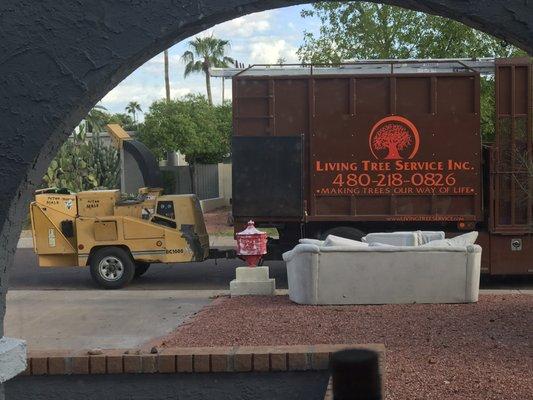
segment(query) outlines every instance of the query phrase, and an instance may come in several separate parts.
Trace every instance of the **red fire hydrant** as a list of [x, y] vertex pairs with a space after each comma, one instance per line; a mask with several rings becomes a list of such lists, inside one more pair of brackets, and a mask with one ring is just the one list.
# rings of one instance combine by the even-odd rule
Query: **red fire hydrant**
[[267, 253], [267, 234], [256, 229], [253, 221], [250, 220], [246, 229], [236, 234], [237, 246], [237, 254], [243, 258], [250, 267], [256, 266], [259, 262], [263, 255]]

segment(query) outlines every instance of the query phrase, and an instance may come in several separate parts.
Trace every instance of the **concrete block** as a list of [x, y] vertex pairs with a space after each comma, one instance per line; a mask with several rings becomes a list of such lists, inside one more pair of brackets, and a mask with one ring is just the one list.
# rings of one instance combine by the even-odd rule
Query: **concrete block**
[[161, 373], [175, 373], [176, 371], [176, 357], [175, 355], [165, 354], [161, 354], [159, 355], [158, 356], [158, 372]]
[[261, 267], [238, 267], [236, 270], [236, 278], [230, 282], [230, 292], [231, 296], [250, 295], [275, 295], [275, 280], [270, 278], [269, 277], [269, 268], [265, 266]]
[[89, 357], [90, 371], [91, 374], [105, 374], [106, 372], [106, 356], [104, 355], [95, 355]]
[[193, 368], [194, 372], [210, 372], [210, 355], [208, 354], [194, 354], [193, 359]]
[[287, 354], [283, 352], [284, 353], [271, 353], [270, 356], [271, 370], [274, 371], [286, 371], [287, 369]]
[[66, 361], [65, 357], [61, 356], [52, 356], [48, 358], [48, 374], [51, 375], [63, 375], [67, 373], [67, 368]]
[[211, 372], [226, 372], [230, 370], [230, 359], [234, 355], [230, 355], [229, 352], [225, 354], [211, 354]]
[[157, 371], [157, 356], [154, 354], [147, 354], [141, 356], [141, 367], [142, 373], [156, 373]]
[[265, 282], [238, 282], [234, 280], [230, 282], [230, 292], [231, 296], [254, 295], [272, 296], [275, 292], [275, 279], [270, 279]]
[[89, 374], [89, 356], [80, 355], [72, 357], [71, 362], [72, 373], [75, 374]]
[[123, 356], [124, 368], [124, 373], [142, 373], [141, 357], [140, 355], [132, 354], [126, 354]]
[[3, 337], [0, 340], [0, 384], [14, 377], [26, 369], [26, 345], [25, 341], [13, 338]]
[[329, 368], [330, 354], [327, 352], [313, 352], [311, 355], [311, 369], [314, 370], [325, 370]]
[[310, 369], [310, 364], [308, 358], [308, 354], [306, 353], [289, 353], [288, 356], [289, 363], [289, 367], [288, 369], [292, 371], [304, 371]]
[[177, 354], [177, 372], [193, 372], [193, 355], [191, 354]]
[[252, 354], [236, 354], [235, 357], [235, 361], [234, 368], [236, 372], [250, 372], [252, 369]]
[[236, 280], [240, 282], [261, 282], [269, 280], [269, 267], [265, 266], [257, 266], [255, 267], [240, 267], [236, 268]]
[[254, 353], [253, 356], [253, 371], [264, 372], [268, 372], [270, 368], [269, 354], [267, 353]]
[[123, 359], [121, 355], [110, 355], [106, 357], [107, 371], [108, 374], [121, 373], [123, 373]]
[[31, 369], [32, 375], [46, 375], [48, 372], [48, 359], [45, 357], [32, 357], [31, 360]]

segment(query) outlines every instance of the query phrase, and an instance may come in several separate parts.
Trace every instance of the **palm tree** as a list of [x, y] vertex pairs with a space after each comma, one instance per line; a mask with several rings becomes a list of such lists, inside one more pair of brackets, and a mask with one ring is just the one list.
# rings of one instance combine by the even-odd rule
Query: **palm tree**
[[210, 76], [210, 67], [217, 67], [223, 68], [235, 62], [232, 58], [225, 55], [226, 48], [229, 47], [229, 41], [220, 39], [210, 36], [211, 37], [200, 38], [198, 37], [188, 43], [190, 50], [184, 52], [182, 56], [182, 61], [186, 64], [185, 68], [184, 77], [189, 76], [192, 72], [197, 73], [202, 72], [205, 74], [207, 94], [209, 104], [212, 105], [212, 100]]
[[106, 122], [105, 117], [106, 116], [105, 111], [108, 111], [104, 106], [97, 104], [91, 109], [85, 118], [85, 128], [86, 132], [97, 133], [102, 130]]
[[137, 122], [136, 115], [136, 113], [137, 111], [142, 112], [142, 110], [140, 104], [136, 101], [130, 101], [126, 107], [125, 108], [126, 112], [130, 114], [132, 114], [134, 122], [135, 123]]

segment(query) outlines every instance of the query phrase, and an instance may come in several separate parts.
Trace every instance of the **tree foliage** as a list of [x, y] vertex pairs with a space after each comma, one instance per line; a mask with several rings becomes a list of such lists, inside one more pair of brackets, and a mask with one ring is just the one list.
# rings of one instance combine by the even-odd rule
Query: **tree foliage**
[[[526, 55], [523, 51], [502, 42], [490, 36], [455, 21], [432, 15], [387, 5], [359, 2], [328, 2], [313, 4], [310, 9], [303, 10], [301, 14], [303, 18], [317, 17], [320, 21], [319, 35], [304, 31], [303, 43], [297, 52], [302, 62], [335, 63], [357, 59], [455, 58], [478, 57], [508, 57]], [[481, 77], [481, 131], [484, 140], [492, 140], [494, 136], [494, 79]]]
[[140, 129], [139, 140], [149, 147], [158, 158], [163, 158], [168, 151], [178, 151], [185, 155], [186, 161], [191, 164], [202, 163], [214, 163], [222, 161], [230, 152], [231, 123], [231, 104], [227, 103], [219, 106], [211, 106], [203, 95], [188, 95], [181, 99], [168, 101], [162, 100], [153, 102], [145, 116], [145, 120]]
[[105, 124], [119, 124], [127, 131], [136, 129], [136, 124], [131, 115], [124, 113], [110, 113], [106, 111], [106, 109], [100, 106], [97, 106], [91, 110], [85, 119], [86, 131], [92, 133], [105, 131]]
[[388, 5], [360, 2], [320, 2], [312, 5], [310, 9], [306, 9], [301, 12], [303, 18], [317, 17], [321, 24], [319, 34], [315, 35], [310, 32], [304, 32], [304, 40], [298, 51], [301, 61], [319, 63], [336, 63], [352, 59], [380, 59], [486, 57], [505, 57], [514, 55], [521, 52], [512, 46], [508, 46], [486, 34], [475, 30], [458, 22], [445, 18]]

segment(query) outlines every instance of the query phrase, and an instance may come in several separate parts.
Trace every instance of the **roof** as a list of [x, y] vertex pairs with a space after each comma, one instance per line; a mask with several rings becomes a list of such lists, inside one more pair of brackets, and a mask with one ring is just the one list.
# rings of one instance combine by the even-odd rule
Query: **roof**
[[402, 74], [431, 73], [463, 73], [474, 72], [484, 74], [492, 74], [494, 70], [495, 60], [491, 58], [484, 59], [440, 59], [418, 60], [414, 59], [408, 60], [357, 60], [334, 65], [330, 64], [255, 64], [245, 68], [211, 68], [211, 75], [215, 77], [223, 77], [230, 78], [236, 76], [297, 76], [320, 75], [333, 75]]

